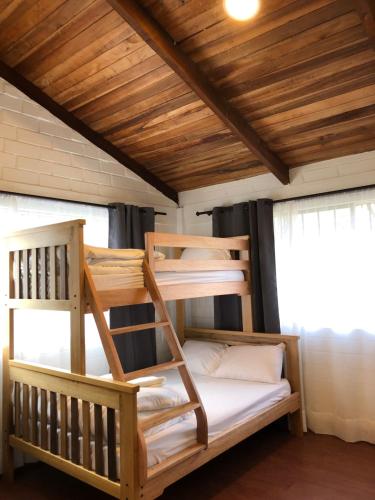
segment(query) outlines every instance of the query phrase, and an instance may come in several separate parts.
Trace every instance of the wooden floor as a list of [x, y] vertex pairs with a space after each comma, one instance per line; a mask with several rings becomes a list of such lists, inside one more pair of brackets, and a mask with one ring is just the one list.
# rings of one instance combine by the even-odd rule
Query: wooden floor
[[[222, 500], [281, 500], [375, 500], [375, 446], [364, 443], [348, 444], [334, 437], [308, 434], [302, 439], [294, 438], [279, 430], [268, 430], [259, 433], [226, 453], [166, 490], [160, 500], [205, 500], [209, 499]], [[42, 464], [28, 466], [18, 471], [16, 484], [9, 486], [0, 481], [0, 500], [68, 500], [108, 500], [112, 498]]]

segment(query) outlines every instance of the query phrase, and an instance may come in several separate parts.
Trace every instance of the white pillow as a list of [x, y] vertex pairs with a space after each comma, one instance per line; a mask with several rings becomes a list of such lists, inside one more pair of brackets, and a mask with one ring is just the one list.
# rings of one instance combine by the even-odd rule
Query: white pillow
[[229, 251], [224, 249], [207, 248], [185, 248], [181, 255], [181, 259], [186, 260], [231, 260], [231, 255]]
[[203, 375], [209, 375], [216, 370], [227, 347], [226, 345], [214, 342], [187, 340], [183, 346], [183, 350], [188, 366], [192, 373]]
[[222, 357], [219, 365], [212, 375], [216, 377], [250, 381], [264, 382], [269, 383], [279, 383], [281, 378], [283, 359], [283, 354], [285, 347], [283, 343], [276, 345], [250, 345], [232, 346], [227, 348]]

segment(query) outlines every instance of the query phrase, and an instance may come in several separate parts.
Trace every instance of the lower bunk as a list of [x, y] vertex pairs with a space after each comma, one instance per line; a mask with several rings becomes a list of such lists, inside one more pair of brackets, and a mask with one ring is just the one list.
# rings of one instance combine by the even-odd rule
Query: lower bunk
[[156, 499], [167, 486], [282, 416], [289, 414], [291, 431], [298, 435], [302, 434], [297, 337], [265, 334], [226, 332], [211, 330], [188, 330], [186, 335], [206, 341], [229, 345], [248, 344], [285, 344], [284, 378], [278, 383], [251, 382], [198, 374], [193, 375], [207, 415], [208, 427], [208, 447], [196, 443], [196, 420], [193, 412], [165, 422], [155, 420], [152, 410], [160, 410], [166, 403], [169, 413], [172, 402], [164, 403], [175, 394], [179, 406], [185, 402], [177, 371], [160, 372], [158, 375], [166, 379], [165, 390], [155, 399], [148, 399], [148, 390], [129, 383], [118, 382], [99, 377], [83, 376], [9, 360], [9, 372], [13, 393], [13, 406], [10, 410], [11, 434], [7, 441], [9, 457], [7, 474], [11, 474], [10, 468], [12, 448], [21, 450], [120, 499]]

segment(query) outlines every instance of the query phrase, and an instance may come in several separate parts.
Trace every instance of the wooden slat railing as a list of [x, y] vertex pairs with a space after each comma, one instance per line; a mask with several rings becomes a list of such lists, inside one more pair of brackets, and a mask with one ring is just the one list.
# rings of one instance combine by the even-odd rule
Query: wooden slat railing
[[14, 294], [10, 296], [10, 299], [55, 300], [69, 300], [68, 279], [68, 245], [60, 245], [47, 247], [18, 250], [11, 252], [11, 257], [13, 261], [13, 284]]
[[[73, 474], [82, 479], [83, 470], [90, 472], [90, 476], [85, 476], [85, 480], [116, 496], [120, 490], [120, 482], [119, 471], [124, 470], [118, 462], [117, 445], [125, 446], [138, 441], [127, 438], [127, 443], [119, 443], [120, 435], [116, 429], [116, 419], [129, 421], [120, 415], [120, 411], [134, 415], [137, 387], [122, 383], [114, 382], [92, 377], [88, 377], [17, 361], [10, 361], [10, 378], [13, 389], [13, 417], [12, 428], [14, 433], [10, 440], [11, 444], [24, 451], [28, 450], [36, 456], [42, 452], [44, 461], [52, 464], [71, 464]], [[136, 420], [132, 429], [123, 429], [122, 435], [132, 432], [137, 435]], [[129, 455], [136, 455], [137, 451], [128, 449]], [[66, 465], [61, 468], [66, 470]], [[97, 482], [100, 478], [99, 487]]]

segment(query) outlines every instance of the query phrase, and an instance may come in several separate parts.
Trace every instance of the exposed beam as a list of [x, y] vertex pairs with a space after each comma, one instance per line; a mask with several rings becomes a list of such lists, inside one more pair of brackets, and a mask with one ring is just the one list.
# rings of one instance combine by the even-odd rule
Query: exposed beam
[[82, 121], [74, 116], [73, 114], [57, 103], [41, 90], [13, 69], [0, 60], [0, 76], [16, 87], [30, 98], [39, 104], [71, 128], [76, 131], [96, 146], [106, 152], [124, 166], [133, 172], [173, 201], [178, 203], [178, 193], [149, 171], [142, 165], [127, 155], [98, 133], [93, 130]]
[[155, 20], [135, 0], [108, 0], [109, 3], [123, 18], [168, 65], [180, 76], [205, 103], [248, 148], [283, 184], [289, 183], [289, 169], [276, 154], [270, 150], [266, 144], [256, 132], [233, 106], [222, 97], [219, 92], [207, 79], [196, 64], [191, 61], [177, 46], [175, 42], [159, 23]]
[[355, 5], [362, 22], [372, 46], [375, 50], [375, 0], [354, 0]]

